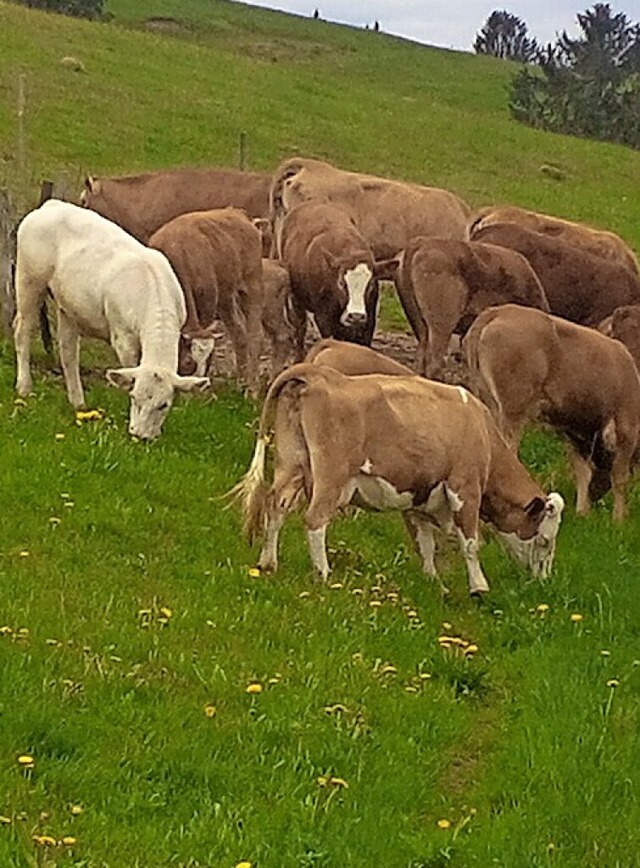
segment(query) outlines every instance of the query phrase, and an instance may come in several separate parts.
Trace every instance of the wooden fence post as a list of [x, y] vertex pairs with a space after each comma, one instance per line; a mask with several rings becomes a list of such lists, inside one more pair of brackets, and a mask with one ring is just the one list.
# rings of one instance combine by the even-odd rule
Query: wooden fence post
[[15, 229], [16, 217], [8, 190], [0, 189], [0, 327], [4, 336], [9, 336], [11, 332], [11, 326], [15, 312], [15, 304], [13, 286], [13, 265], [15, 257]]

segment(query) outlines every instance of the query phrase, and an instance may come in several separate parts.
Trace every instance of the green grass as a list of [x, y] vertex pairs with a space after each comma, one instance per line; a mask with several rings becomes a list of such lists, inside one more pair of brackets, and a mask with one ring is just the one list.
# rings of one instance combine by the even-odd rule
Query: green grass
[[[127, 399], [95, 373], [88, 378], [90, 406], [104, 408], [103, 421], [76, 425], [59, 380], [38, 356], [35, 397], [14, 403], [12, 351], [0, 343], [0, 629], [0, 692], [0, 817], [0, 866], [231, 867], [245, 859], [262, 868], [333, 866], [405, 868], [560, 866], [567, 868], [632, 868], [640, 848], [640, 699], [638, 595], [640, 489], [633, 489], [629, 522], [614, 528], [608, 501], [583, 520], [576, 519], [561, 443], [545, 434], [531, 433], [523, 457], [546, 487], [557, 487], [568, 500], [553, 579], [541, 584], [521, 573], [488, 534], [482, 557], [493, 591], [480, 607], [468, 599], [463, 562], [454, 545], [443, 541], [437, 557], [453, 594], [445, 601], [424, 578], [396, 516], [364, 516], [336, 521], [330, 532], [334, 588], [314, 581], [299, 519], [284, 527], [281, 568], [275, 577], [250, 577], [256, 555], [241, 538], [238, 513], [221, 500], [251, 459], [256, 409], [228, 387], [217, 398], [179, 399], [158, 442], [147, 446], [126, 438]], [[634, 201], [640, 156], [630, 150], [531, 131], [508, 120], [503, 92], [512, 70], [505, 64], [223, 2], [171, 2], [116, 0], [111, 24], [77, 22], [0, 3], [0, 178], [26, 206], [44, 175], [76, 184], [82, 171], [121, 172], [181, 164], [234, 163], [239, 130], [248, 130], [250, 165], [263, 169], [295, 151], [330, 158], [341, 165], [451, 187], [476, 204], [500, 199], [609, 225], [640, 248]], [[15, 94], [20, 72], [27, 80], [27, 164], [23, 173], [16, 161]], [[469, 659], [438, 644], [442, 632], [476, 642], [480, 651]], [[174, 35], [144, 32], [142, 18], [165, 15], [182, 20]], [[31, 839], [41, 834], [76, 837], [76, 845], [44, 848]], [[549, 160], [563, 166], [567, 180], [555, 182], [538, 171]], [[68, 53], [84, 61], [84, 75], [59, 66]], [[20, 769], [17, 756], [34, 756], [34, 770]], [[255, 680], [265, 688], [253, 696], [245, 690]], [[332, 775], [349, 787], [320, 785]], [[385, 313], [402, 323], [385, 297]]]

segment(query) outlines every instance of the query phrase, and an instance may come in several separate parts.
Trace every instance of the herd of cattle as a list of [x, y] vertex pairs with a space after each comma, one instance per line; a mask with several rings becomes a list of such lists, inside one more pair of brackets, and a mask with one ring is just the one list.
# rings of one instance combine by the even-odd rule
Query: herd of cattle
[[[490, 207], [474, 212], [452, 192], [345, 171], [318, 160], [295, 158], [282, 162], [273, 175], [226, 170], [182, 170], [119, 178], [87, 179], [78, 205], [51, 199], [22, 219], [17, 232], [15, 338], [18, 394], [31, 392], [30, 342], [49, 294], [57, 311], [60, 358], [70, 402], [76, 408], [85, 403], [79, 368], [79, 336], [98, 337], [111, 343], [122, 367], [106, 372], [110, 383], [131, 392], [129, 432], [145, 440], [159, 436], [175, 392], [205, 389], [220, 321], [233, 348], [238, 382], [256, 394], [263, 334], [269, 340], [272, 382], [264, 404], [255, 452], [249, 471], [237, 486], [250, 536], [264, 536], [260, 567], [276, 568], [278, 535], [287, 512], [306, 499], [305, 525], [312, 562], [321, 575], [327, 576], [326, 526], [339, 509], [353, 503], [374, 510], [400, 509], [427, 574], [436, 576], [433, 526], [457, 531], [473, 594], [489, 590], [478, 557], [480, 518], [491, 523], [512, 554], [538, 576], [551, 571], [564, 502], [558, 493], [545, 494], [518, 459], [517, 448], [525, 423], [538, 418], [564, 433], [570, 446], [579, 513], [588, 512], [591, 501], [613, 488], [615, 519], [625, 518], [627, 485], [640, 440], [640, 268], [631, 247], [613, 233], [513, 207]], [[375, 330], [381, 280], [393, 281], [418, 344], [416, 372], [368, 348]], [[452, 334], [463, 334], [471, 391], [437, 382]], [[309, 314], [323, 338], [303, 360]], [[275, 454], [273, 483], [267, 486], [264, 469], [272, 428]]]

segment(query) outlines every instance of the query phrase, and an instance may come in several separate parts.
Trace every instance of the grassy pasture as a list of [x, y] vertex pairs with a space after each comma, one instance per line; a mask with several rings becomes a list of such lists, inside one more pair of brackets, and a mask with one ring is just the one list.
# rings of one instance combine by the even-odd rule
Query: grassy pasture
[[[241, 538], [237, 513], [219, 500], [249, 463], [257, 408], [226, 387], [211, 398], [179, 399], [155, 445], [134, 444], [126, 436], [127, 397], [108, 388], [95, 370], [87, 377], [89, 405], [104, 409], [103, 420], [76, 425], [60, 384], [37, 353], [36, 394], [25, 403], [14, 401], [12, 348], [0, 343], [0, 750], [0, 866], [225, 867], [248, 861], [263, 868], [330, 866], [632, 868], [640, 848], [640, 673], [638, 488], [632, 492], [632, 519], [613, 528], [607, 502], [585, 520], [576, 520], [561, 445], [535, 432], [525, 442], [524, 457], [539, 479], [569, 499], [553, 579], [540, 585], [515, 568], [489, 536], [482, 557], [493, 591], [481, 607], [467, 600], [465, 571], [455, 547], [444, 541], [437, 556], [453, 592], [445, 602], [423, 577], [396, 517], [365, 516], [337, 521], [330, 532], [334, 573], [329, 588], [314, 582], [298, 520], [284, 530], [281, 570], [273, 578], [250, 576], [255, 555]], [[636, 216], [639, 155], [621, 148], [538, 133], [509, 122], [501, 90], [511, 73], [507, 65], [222, 2], [168, 2], [114, 0], [115, 23], [97, 26], [0, 4], [0, 179], [27, 202], [39, 178], [233, 161], [238, 131], [248, 129], [250, 164], [263, 169], [296, 150], [329, 158], [342, 165], [449, 186], [478, 204], [500, 198], [613, 227], [640, 248]], [[27, 74], [27, 172], [16, 165], [15, 89], [19, 72]], [[479, 646], [475, 655], [440, 647], [439, 635], [460, 637]], [[179, 26], [148, 32], [143, 17], [179, 17]], [[567, 178], [558, 183], [539, 172], [543, 162], [559, 163]], [[86, 73], [74, 73], [58, 63], [69, 53], [84, 61]], [[34, 844], [33, 835], [76, 839], [65, 845]], [[19, 767], [20, 754], [34, 757], [33, 769]]]

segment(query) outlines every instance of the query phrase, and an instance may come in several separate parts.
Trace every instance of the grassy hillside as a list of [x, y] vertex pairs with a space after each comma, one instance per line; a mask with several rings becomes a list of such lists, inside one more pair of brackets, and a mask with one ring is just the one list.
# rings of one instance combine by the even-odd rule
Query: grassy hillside
[[[613, 528], [607, 501], [587, 519], [576, 520], [561, 444], [546, 435], [531, 434], [525, 444], [525, 461], [548, 488], [558, 488], [569, 500], [553, 578], [535, 583], [513, 565], [489, 535], [481, 557], [493, 590], [481, 606], [468, 600], [463, 562], [454, 544], [442, 540], [437, 558], [452, 592], [446, 600], [424, 579], [397, 516], [363, 516], [337, 521], [329, 533], [334, 574], [328, 587], [313, 580], [299, 519], [284, 530], [281, 570], [272, 578], [251, 574], [256, 555], [241, 538], [238, 513], [220, 500], [250, 461], [256, 408], [228, 387], [213, 398], [180, 399], [159, 442], [149, 445], [131, 442], [126, 435], [127, 397], [108, 388], [100, 371], [87, 374], [89, 405], [104, 408], [101, 421], [76, 424], [58, 378], [37, 354], [36, 395], [14, 401], [12, 348], [0, 345], [0, 867], [79, 866], [86, 868], [224, 868], [249, 864], [263, 868], [489, 868], [632, 868], [640, 850], [640, 636], [636, 579], [640, 566], [640, 488], [632, 492], [630, 521]], [[234, 164], [239, 130], [248, 131], [250, 166], [267, 169], [293, 151], [326, 157], [344, 166], [448, 186], [477, 204], [500, 199], [589, 220], [618, 230], [640, 249], [637, 204], [640, 155], [617, 147], [538, 133], [508, 120], [503, 90], [512, 71], [499, 63], [214, 0], [114, 0], [111, 24], [77, 22], [0, 3], [0, 180], [26, 202], [35, 198], [37, 179], [190, 164]], [[15, 101], [19, 74], [27, 82], [27, 166], [17, 165]], [[468, 654], [437, 641], [444, 634], [478, 646]], [[539, 170], [546, 161], [562, 166], [566, 179], [554, 182]], [[83, 61], [84, 74], [59, 65], [68, 54]]]

